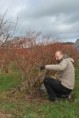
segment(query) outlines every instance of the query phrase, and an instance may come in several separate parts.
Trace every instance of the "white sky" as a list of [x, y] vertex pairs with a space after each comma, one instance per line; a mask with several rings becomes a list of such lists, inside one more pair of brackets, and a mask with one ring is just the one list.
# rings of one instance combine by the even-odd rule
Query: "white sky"
[[40, 31], [44, 33], [51, 33], [53, 38], [60, 39], [66, 41], [74, 41], [79, 38], [79, 0], [0, 0], [0, 14], [3, 14], [6, 10], [6, 9], [8, 10], [7, 15], [8, 18], [12, 18], [15, 22], [17, 17], [18, 17], [18, 22], [17, 29], [15, 34], [18, 35], [20, 35], [24, 33], [29, 29], [34, 30], [38, 32]]

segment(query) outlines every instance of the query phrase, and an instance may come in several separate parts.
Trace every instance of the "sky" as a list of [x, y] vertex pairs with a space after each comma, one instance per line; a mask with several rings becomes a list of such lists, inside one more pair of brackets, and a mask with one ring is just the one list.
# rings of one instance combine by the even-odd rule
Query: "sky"
[[20, 36], [24, 34], [28, 31], [30, 30], [32, 31], [41, 32], [45, 34], [52, 34], [50, 35], [54, 38], [52, 39], [57, 39], [65, 41], [74, 41], [79, 38], [79, 0], [0, 0], [0, 14], [4, 14], [7, 9], [7, 18], [11, 18], [15, 23], [17, 18], [18, 18], [18, 21], [16, 30], [15, 34], [16, 36], [20, 35]]

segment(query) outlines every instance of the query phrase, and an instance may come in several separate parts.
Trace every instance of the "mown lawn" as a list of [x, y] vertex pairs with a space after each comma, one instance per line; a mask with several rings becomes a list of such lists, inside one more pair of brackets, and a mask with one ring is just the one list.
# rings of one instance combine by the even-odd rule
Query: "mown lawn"
[[74, 92], [75, 96], [75, 100], [74, 101], [62, 100], [58, 103], [54, 103], [50, 102], [47, 100], [46, 100], [39, 98], [35, 99], [31, 101], [29, 100], [21, 99], [17, 100], [19, 99], [14, 100], [9, 97], [5, 97], [5, 93], [12, 88], [16, 86], [20, 83], [21, 79], [21, 77], [19, 73], [18, 72], [18, 71], [7, 73], [9, 74], [1, 73], [0, 76], [0, 112], [7, 113], [13, 114], [12, 115], [12, 117], [15, 118], [79, 118], [79, 69], [76, 69], [76, 83]]

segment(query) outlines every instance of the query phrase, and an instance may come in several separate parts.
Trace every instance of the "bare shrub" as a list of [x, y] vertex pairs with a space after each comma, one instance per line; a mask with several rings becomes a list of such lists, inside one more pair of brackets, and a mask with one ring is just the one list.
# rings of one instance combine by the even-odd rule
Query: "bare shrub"
[[75, 48], [74, 49], [74, 45], [67, 44], [55, 41], [50, 43], [49, 41], [45, 43], [45, 42], [40, 44], [38, 43], [37, 42], [37, 38], [40, 36], [36, 34], [36, 37], [34, 32], [33, 35], [29, 33], [29, 35], [27, 35], [24, 37], [20, 38], [16, 41], [15, 42], [13, 47], [15, 47], [15, 50], [14, 59], [17, 63], [17, 65], [20, 70], [22, 74], [22, 77], [23, 81], [19, 87], [16, 87], [18, 88], [14, 91], [17, 91], [18, 90], [22, 92], [23, 91], [24, 93], [24, 90], [26, 94], [32, 94], [33, 92], [33, 91], [37, 90], [37, 87], [39, 90], [41, 83], [42, 83], [45, 76], [47, 76], [47, 74], [51, 74], [54, 75], [55, 73], [56, 72], [52, 72], [50, 73], [46, 71], [40, 71], [40, 65], [43, 65], [56, 63], [55, 60], [54, 55], [57, 50], [61, 50], [68, 54], [68, 55], [72, 57], [77, 61], [79, 58], [79, 54]]

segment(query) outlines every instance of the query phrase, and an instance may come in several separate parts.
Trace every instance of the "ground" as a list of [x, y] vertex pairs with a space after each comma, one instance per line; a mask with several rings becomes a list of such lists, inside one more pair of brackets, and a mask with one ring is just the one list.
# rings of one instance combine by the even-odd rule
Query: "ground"
[[14, 97], [10, 96], [6, 96], [7, 92], [13, 88], [15, 88], [20, 82], [21, 81], [20, 74], [17, 73], [19, 72], [14, 71], [7, 73], [0, 73], [0, 118], [79, 118], [79, 69], [76, 69], [76, 82], [75, 86], [74, 95], [75, 99], [73, 99], [70, 101], [66, 100], [62, 100], [58, 103], [49, 102], [47, 98], [47, 96], [46, 96], [43, 98], [39, 97], [39, 98], [32, 99], [18, 98], [15, 99]]

